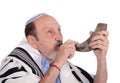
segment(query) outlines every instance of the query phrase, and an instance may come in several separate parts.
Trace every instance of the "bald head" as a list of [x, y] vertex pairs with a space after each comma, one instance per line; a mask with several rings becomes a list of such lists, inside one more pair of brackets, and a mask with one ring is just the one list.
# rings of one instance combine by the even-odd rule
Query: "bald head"
[[35, 34], [37, 34], [36, 27], [40, 27], [38, 28], [43, 27], [49, 26], [49, 24], [53, 24], [54, 25], [53, 21], [54, 22], [57, 22], [53, 17], [47, 14], [43, 13], [39, 14], [38, 14], [31, 18], [26, 22], [25, 33], [26, 38], [28, 35], [32, 35], [33, 36], [37, 39], [37, 35]]

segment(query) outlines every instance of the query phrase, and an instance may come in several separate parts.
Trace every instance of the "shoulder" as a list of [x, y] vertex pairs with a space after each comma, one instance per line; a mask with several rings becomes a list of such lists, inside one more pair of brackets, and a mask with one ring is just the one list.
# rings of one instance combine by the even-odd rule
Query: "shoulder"
[[[30, 82], [31, 83], [38, 83], [38, 82], [40, 79], [41, 74], [42, 73], [38, 74], [39, 69], [34, 68], [36, 67], [33, 68], [33, 64], [31, 65], [29, 65], [33, 62], [26, 62], [26, 59], [22, 57], [21, 58], [16, 56], [20, 55], [16, 53], [15, 52], [14, 56], [10, 55], [12, 56], [8, 56], [2, 60], [0, 68], [0, 83], [7, 83], [7, 82], [11, 83], [15, 83], [19, 82], [21, 83], [25, 81], [28, 83]], [[34, 80], [30, 79], [32, 78], [36, 79]]]
[[4, 66], [8, 68], [9, 69], [11, 69], [11, 67], [16, 67], [14, 66], [19, 67], [23, 67], [27, 72], [32, 73], [41, 77], [42, 76], [43, 76], [39, 67], [38, 66], [27, 51], [25, 49], [18, 47], [16, 48], [2, 61], [2, 66], [3, 64], [2, 68]]
[[15, 70], [13, 71], [17, 70], [15, 71], [21, 71], [19, 70], [27, 72], [31, 72], [33, 71], [29, 68], [30, 67], [25, 64], [25, 63], [18, 59], [14, 57], [6, 56], [8, 57], [4, 58], [2, 62], [1, 61], [0, 72], [4, 71], [4, 72], [9, 70], [10, 71]]

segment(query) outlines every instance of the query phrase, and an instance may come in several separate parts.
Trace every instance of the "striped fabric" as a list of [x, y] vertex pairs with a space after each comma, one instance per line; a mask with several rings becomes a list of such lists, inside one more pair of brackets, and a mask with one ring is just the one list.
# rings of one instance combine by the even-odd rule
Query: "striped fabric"
[[[0, 68], [0, 83], [23, 83], [21, 82], [28, 83], [39, 83], [39, 80], [44, 76], [41, 70], [35, 62], [27, 51], [22, 48], [18, 47], [14, 49], [2, 62]], [[88, 74], [87, 72], [80, 68], [76, 66], [75, 66], [69, 62], [67, 62], [63, 67], [61, 70], [60, 75], [60, 77], [61, 83], [93, 83], [93, 75]]]

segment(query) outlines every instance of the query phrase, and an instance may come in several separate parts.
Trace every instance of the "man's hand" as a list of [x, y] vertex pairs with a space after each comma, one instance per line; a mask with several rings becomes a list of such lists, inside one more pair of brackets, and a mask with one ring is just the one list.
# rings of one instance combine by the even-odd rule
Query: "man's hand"
[[59, 47], [56, 57], [54, 62], [56, 62], [54, 63], [60, 67], [60, 68], [66, 63], [67, 59], [69, 59], [73, 57], [76, 49], [75, 48], [75, 42], [71, 40], [69, 40], [67, 41]]
[[108, 38], [109, 32], [107, 31], [101, 31], [100, 30], [99, 35], [95, 36], [92, 40], [90, 44], [90, 46], [93, 50], [94, 48], [94, 52], [96, 56], [98, 61], [102, 59], [104, 56], [105, 58], [108, 50], [109, 45], [109, 41]]

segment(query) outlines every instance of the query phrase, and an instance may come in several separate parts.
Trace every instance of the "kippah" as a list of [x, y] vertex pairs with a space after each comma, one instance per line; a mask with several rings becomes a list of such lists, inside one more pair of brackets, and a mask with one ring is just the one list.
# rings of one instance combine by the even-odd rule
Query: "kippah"
[[47, 14], [43, 13], [39, 13], [41, 14], [38, 14], [32, 17], [27, 21], [25, 25], [27, 25], [32, 22], [39, 18], [40, 17]]

